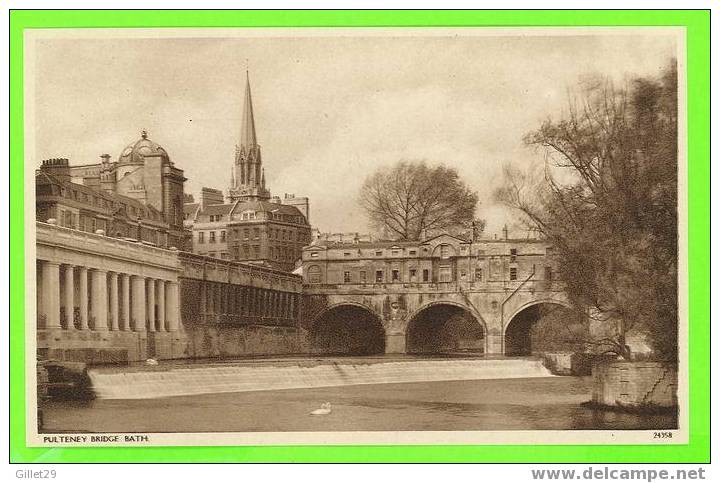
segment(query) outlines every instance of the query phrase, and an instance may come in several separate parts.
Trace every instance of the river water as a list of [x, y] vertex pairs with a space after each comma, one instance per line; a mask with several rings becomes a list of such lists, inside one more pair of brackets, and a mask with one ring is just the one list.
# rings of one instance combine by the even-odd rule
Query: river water
[[[535, 378], [399, 383], [196, 395], [133, 400], [101, 399], [85, 402], [54, 401], [43, 404], [44, 432], [229, 432], [268, 431], [372, 431], [445, 430], [557, 430], [618, 429], [677, 429], [676, 415], [641, 415], [588, 408], [582, 404], [590, 399], [591, 381], [589, 377], [541, 377]], [[325, 402], [331, 402], [332, 413], [321, 417], [308, 414]]]

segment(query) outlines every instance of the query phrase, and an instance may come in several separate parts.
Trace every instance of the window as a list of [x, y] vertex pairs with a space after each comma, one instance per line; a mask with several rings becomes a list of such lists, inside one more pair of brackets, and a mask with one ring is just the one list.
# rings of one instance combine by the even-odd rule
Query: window
[[422, 274], [422, 281], [425, 282], [429, 282], [429, 270], [427, 269], [423, 269]]
[[311, 252], [310, 256], [313, 258], [317, 258], [318, 256], [318, 252]]
[[483, 272], [482, 268], [476, 268], [475, 271], [475, 280], [478, 281], [482, 281], [483, 279]]
[[245, 228], [243, 231], [243, 236], [244, 240], [248, 240], [249, 238], [249, 229]]
[[376, 256], [381, 257], [383, 253], [382, 251], [376, 251], [375, 254]]
[[215, 243], [216, 241], [216, 235], [214, 231], [210, 231], [209, 234], [209, 243]]
[[258, 259], [259, 257], [259, 248], [256, 244], [254, 247], [253, 245], [253, 257], [254, 259]]
[[228, 253], [226, 252], [221, 252], [220, 257], [222, 259], [228, 259]]
[[510, 261], [513, 262], [516, 260], [517, 254], [517, 249], [515, 248], [511, 248], [510, 251]]
[[391, 253], [393, 255], [397, 255], [399, 254], [399, 250], [392, 250]]
[[409, 255], [413, 256], [417, 254], [416, 250], [410, 250], [409, 253]]
[[253, 238], [257, 240], [258, 239], [260, 238], [260, 233], [259, 228], [253, 228]]
[[461, 269], [460, 272], [460, 278], [461, 280], [465, 280], [467, 277], [467, 273], [465, 269]]
[[449, 246], [447, 245], [441, 245], [440, 248], [440, 254], [441, 258], [448, 258], [449, 256]]
[[213, 257], [211, 258], [216, 258], [216, 252], [209, 252], [208, 256]]
[[203, 244], [204, 242], [204, 232], [198, 232], [198, 242], [199, 244]]
[[511, 267], [510, 270], [509, 274], [511, 282], [512, 281], [517, 280], [517, 268], [515, 267]]
[[366, 271], [360, 271], [359, 274], [359, 278], [361, 283], [365, 283], [366, 281]]
[[308, 268], [308, 279], [309, 283], [321, 283], [322, 281], [322, 275], [321, 270], [319, 266], [315, 265]]
[[416, 275], [417, 271], [416, 269], [410, 269], [409, 271], [410, 279], [413, 283], [416, 279]]
[[344, 252], [344, 257], [350, 257], [351, 255], [351, 253], [349, 252]]
[[275, 259], [275, 251], [273, 247], [270, 247], [269, 249], [270, 259]]
[[350, 283], [351, 279], [351, 273], [348, 271], [344, 271], [343, 278], [344, 283]]
[[399, 270], [395, 269], [394, 268], [391, 272], [391, 278], [392, 282], [396, 282], [400, 281], [400, 275]]
[[451, 267], [449, 266], [440, 266], [439, 269], [439, 281], [442, 282], [451, 282], [452, 280], [452, 274]]
[[545, 280], [550, 281], [554, 280], [553, 279], [553, 272], [552, 267], [548, 266], [546, 266], [545, 269]]
[[376, 283], [382, 283], [384, 279], [384, 275], [383, 270], [376, 270], [375, 275], [375, 279]]
[[222, 243], [226, 242], [226, 230], [225, 232], [224, 230], [220, 232], [220, 237]]

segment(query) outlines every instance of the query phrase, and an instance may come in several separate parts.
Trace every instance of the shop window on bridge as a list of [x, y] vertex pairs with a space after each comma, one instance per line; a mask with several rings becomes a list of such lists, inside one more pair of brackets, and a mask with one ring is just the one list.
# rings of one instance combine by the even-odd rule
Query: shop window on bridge
[[393, 282], [399, 282], [400, 280], [400, 274], [399, 270], [395, 269], [394, 268], [391, 272], [392, 283]]
[[319, 266], [315, 265], [308, 268], [308, 279], [309, 283], [322, 283], [322, 276], [321, 269]]
[[351, 272], [347, 271], [346, 270], [343, 274], [343, 279], [344, 283], [350, 283], [351, 281]]
[[439, 268], [439, 281], [442, 282], [451, 282], [452, 280], [452, 276], [451, 267], [447, 266], [442, 266], [440, 267]]
[[382, 283], [384, 280], [384, 274], [382, 270], [376, 270], [375, 275], [375, 279], [376, 283]]
[[552, 267], [548, 266], [546, 266], [545, 269], [545, 277], [544, 277], [546, 281], [552, 281], [553, 279], [553, 271]]
[[429, 282], [429, 270], [427, 269], [423, 269], [422, 274], [422, 281], [425, 282]]
[[515, 267], [511, 267], [509, 271], [509, 277], [511, 281], [513, 281], [517, 280], [517, 268]]

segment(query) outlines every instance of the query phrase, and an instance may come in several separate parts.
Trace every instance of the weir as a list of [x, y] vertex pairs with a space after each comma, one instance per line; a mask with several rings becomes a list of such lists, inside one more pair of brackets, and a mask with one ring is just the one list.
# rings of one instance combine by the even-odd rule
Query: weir
[[130, 369], [125, 371], [98, 368], [89, 370], [89, 375], [96, 398], [108, 399], [147, 399], [204, 394], [308, 388], [372, 384], [465, 380], [502, 379], [552, 377], [551, 373], [538, 359], [443, 359], [438, 360], [384, 361], [363, 362], [338, 360], [248, 363], [212, 364], [192, 366], [177, 366]]

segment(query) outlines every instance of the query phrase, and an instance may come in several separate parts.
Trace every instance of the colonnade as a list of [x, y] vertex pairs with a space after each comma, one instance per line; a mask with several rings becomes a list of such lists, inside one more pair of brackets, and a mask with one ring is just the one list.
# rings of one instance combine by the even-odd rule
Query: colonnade
[[43, 260], [38, 260], [38, 289], [37, 293], [39, 328], [86, 331], [90, 330], [97, 331], [173, 332], [179, 330], [179, 290], [177, 281], [135, 275]]
[[291, 320], [296, 319], [299, 302], [299, 294], [272, 290], [262, 288], [207, 281], [203, 283], [203, 310], [206, 315], [218, 315], [222, 314], [241, 317], [249, 317], [265, 319], [282, 319]]

